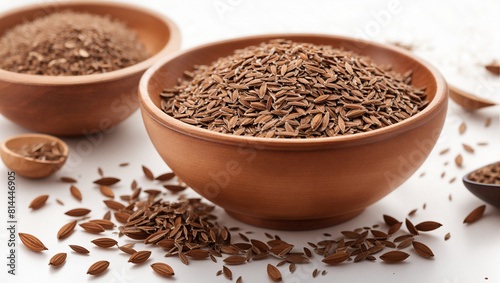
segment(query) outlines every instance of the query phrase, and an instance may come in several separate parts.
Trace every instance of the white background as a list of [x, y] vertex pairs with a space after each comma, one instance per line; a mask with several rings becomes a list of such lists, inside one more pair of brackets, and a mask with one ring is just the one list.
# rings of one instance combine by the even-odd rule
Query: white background
[[[484, 218], [472, 225], [461, 224], [465, 216], [482, 202], [467, 191], [461, 182], [461, 177], [475, 168], [500, 160], [499, 106], [472, 113], [461, 110], [457, 105], [450, 103], [449, 113], [441, 138], [428, 159], [412, 178], [387, 197], [366, 209], [359, 217], [338, 226], [307, 232], [270, 231], [243, 224], [231, 218], [218, 208], [215, 213], [225, 226], [240, 226], [244, 231], [254, 231], [253, 237], [265, 240], [264, 231], [280, 236], [300, 249], [309, 241], [316, 242], [322, 239], [325, 232], [338, 236], [341, 231], [382, 223], [382, 214], [389, 214], [403, 221], [410, 209], [419, 208], [411, 220], [415, 223], [428, 220], [441, 222], [444, 226], [419, 238], [434, 251], [435, 259], [422, 259], [409, 247], [410, 258], [401, 264], [385, 264], [380, 261], [343, 264], [339, 266], [325, 266], [317, 256], [312, 263], [300, 266], [290, 275], [287, 265], [280, 268], [285, 282], [438, 282], [442, 283], [483, 282], [500, 282], [500, 211], [488, 205]], [[414, 46], [414, 52], [434, 64], [444, 75], [448, 82], [478, 95], [500, 102], [500, 83], [498, 78], [488, 74], [481, 66], [495, 59], [500, 61], [500, 1], [252, 1], [248, 0], [156, 1], [128, 1], [156, 10], [172, 18], [180, 27], [183, 39], [182, 49], [217, 40], [253, 34], [288, 32], [306, 32], [347, 35], [381, 42], [396, 41]], [[70, 158], [64, 168], [54, 176], [39, 181], [17, 177], [17, 213], [19, 232], [34, 234], [42, 240], [50, 250], [37, 254], [19, 244], [17, 276], [7, 276], [6, 261], [7, 252], [5, 223], [0, 231], [0, 282], [156, 282], [166, 280], [155, 275], [148, 265], [158, 261], [166, 262], [174, 268], [176, 275], [171, 280], [178, 282], [226, 282], [225, 278], [215, 276], [223, 262], [193, 261], [186, 267], [176, 258], [163, 258], [164, 250], [152, 247], [153, 254], [146, 264], [135, 266], [127, 262], [128, 256], [120, 252], [96, 248], [89, 242], [97, 237], [79, 230], [62, 242], [56, 239], [57, 230], [71, 219], [63, 212], [76, 207], [92, 208], [91, 217], [101, 218], [106, 210], [99, 191], [91, 182], [98, 178], [97, 168], [101, 167], [107, 176], [119, 176], [123, 181], [113, 189], [117, 196], [130, 193], [129, 184], [135, 178], [143, 188], [159, 188], [158, 184], [149, 181], [142, 175], [141, 164], [147, 165], [156, 174], [170, 171], [152, 147], [138, 112], [109, 133], [90, 138], [64, 138], [71, 148]], [[244, 282], [270, 282], [266, 274], [266, 263], [276, 264], [278, 260], [262, 260], [231, 268], [235, 279], [241, 275]], [[6, 202], [7, 168], [0, 164], [0, 221], [7, 222]], [[31, 131], [20, 127], [0, 116], [0, 139]], [[80, 204], [70, 196], [69, 185], [58, 181], [59, 176], [76, 177], [84, 199]], [[111, 266], [103, 276], [93, 278], [85, 274], [90, 264], [101, 259], [110, 260]], [[47, 265], [51, 256], [59, 252], [68, 252], [68, 259], [62, 268], [52, 268]], [[27, 208], [32, 199], [41, 194], [49, 194], [50, 198], [42, 209], [33, 212]], [[27, 4], [47, 1], [1, 1], [0, 11]], [[77, 255], [69, 249], [68, 243], [86, 246], [91, 252], [89, 256]], [[452, 161], [459, 152], [464, 156], [464, 168], [457, 168]], [[461, 143], [466, 143], [477, 149], [473, 154], [464, 152]], [[315, 268], [328, 271], [326, 276], [311, 277]], [[465, 120], [468, 130], [462, 135], [458, 135], [458, 127]], [[494, 120], [488, 129], [483, 126], [488, 116]], [[451, 148], [446, 155], [438, 155], [443, 148]], [[122, 168], [117, 165], [123, 162], [130, 162], [130, 166]], [[488, 146], [478, 147], [476, 142], [489, 142]], [[445, 242], [443, 236], [449, 232], [452, 238]], [[124, 237], [119, 240], [120, 245], [130, 241]], [[149, 249], [137, 243], [136, 250]], [[57, 204], [56, 199], [63, 200], [64, 206]], [[458, 179], [450, 185], [449, 180], [454, 177]], [[106, 231], [107, 236], [117, 237]], [[439, 177], [444, 170], [445, 178]], [[447, 200], [451, 193], [453, 201]]]

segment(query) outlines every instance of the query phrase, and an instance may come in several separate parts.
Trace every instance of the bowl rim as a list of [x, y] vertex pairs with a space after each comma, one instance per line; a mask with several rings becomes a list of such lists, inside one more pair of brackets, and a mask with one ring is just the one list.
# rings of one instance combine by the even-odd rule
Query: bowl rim
[[468, 177], [473, 173], [482, 168], [493, 165], [500, 162], [500, 161], [496, 161], [496, 162], [491, 163], [480, 167], [466, 174], [462, 177], [462, 181], [467, 188], [468, 190], [469, 188], [468, 187], [469, 183], [471, 185], [487, 187], [487, 188], [500, 189], [500, 184], [492, 184], [482, 183], [470, 180]]
[[47, 86], [64, 85], [62, 86], [80, 85], [92, 83], [100, 83], [112, 81], [121, 78], [128, 77], [145, 70], [166, 55], [179, 50], [181, 43], [181, 34], [178, 26], [169, 18], [152, 10], [131, 4], [118, 2], [89, 0], [89, 1], [78, 0], [76, 1], [49, 2], [27, 5], [0, 13], [0, 21], [5, 17], [29, 11], [42, 11], [56, 5], [59, 7], [71, 9], [71, 7], [85, 6], [118, 7], [140, 12], [155, 18], [163, 22], [168, 28], [170, 33], [170, 37], [165, 46], [156, 54], [136, 64], [120, 69], [105, 73], [101, 73], [86, 75], [60, 76], [51, 76], [27, 74], [8, 71], [0, 68], [0, 80], [12, 83], [26, 85]]
[[[281, 33], [279, 34], [270, 34], [256, 35], [223, 40], [209, 43], [171, 54], [149, 68], [143, 75], [139, 84], [139, 99], [142, 112], [163, 126], [184, 135], [188, 135], [195, 138], [231, 145], [250, 145], [284, 150], [289, 149], [302, 148], [319, 149], [332, 146], [339, 147], [367, 144], [393, 137], [409, 130], [420, 126], [440, 113], [442, 109], [447, 107], [448, 95], [448, 89], [446, 81], [440, 72], [426, 61], [408, 51], [395, 46], [345, 36], [309, 33]], [[434, 98], [425, 108], [414, 116], [394, 124], [373, 131], [332, 137], [324, 137], [305, 139], [282, 139], [241, 136], [219, 133], [185, 123], [168, 115], [155, 105], [149, 95], [149, 83], [152, 77], [165, 65], [179, 56], [205, 48], [244, 40], [257, 39], [264, 41], [279, 38], [285, 38], [289, 39], [294, 37], [320, 37], [341, 40], [352, 41], [384, 49], [409, 57], [420, 64], [430, 72], [436, 84], [436, 90]]]
[[[0, 145], [1, 150], [10, 155], [27, 161], [42, 164], [60, 164], [65, 162], [69, 154], [69, 148], [67, 144], [62, 140], [54, 136], [45, 134], [33, 133], [28, 133], [26, 134], [14, 135], [2, 141]], [[45, 160], [45, 161], [27, 157], [21, 155], [17, 153], [7, 146], [7, 143], [13, 140], [20, 139], [24, 138], [42, 138], [55, 141], [62, 147], [62, 157], [58, 160]]]

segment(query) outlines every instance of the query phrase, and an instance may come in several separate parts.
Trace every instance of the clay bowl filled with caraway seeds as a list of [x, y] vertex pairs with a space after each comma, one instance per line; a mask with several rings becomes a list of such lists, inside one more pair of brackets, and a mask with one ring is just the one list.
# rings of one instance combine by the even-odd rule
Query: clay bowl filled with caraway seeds
[[[339, 223], [355, 217], [371, 204], [382, 198], [398, 187], [414, 173], [424, 161], [432, 149], [442, 129], [446, 114], [448, 90], [444, 79], [437, 70], [424, 61], [405, 51], [391, 46], [339, 36], [298, 34], [279, 34], [248, 37], [217, 42], [190, 49], [157, 63], [144, 74], [139, 87], [141, 111], [148, 134], [159, 154], [180, 179], [207, 199], [220, 206], [237, 219], [258, 226], [277, 229], [300, 230], [319, 228]], [[182, 113], [176, 118], [164, 112], [165, 102], [160, 95], [165, 89], [164, 97], [170, 97], [180, 77], [197, 75], [193, 65], [209, 65], [221, 58], [233, 54], [235, 50], [267, 42], [273, 39], [281, 39], [340, 48], [371, 58], [372, 62], [382, 65], [390, 64], [395, 72], [404, 73], [413, 69], [412, 86], [426, 87], [425, 96], [426, 106], [416, 114], [395, 124], [370, 131], [324, 137], [302, 138], [277, 138], [278, 130], [270, 135], [263, 126], [252, 135], [245, 136], [241, 131], [232, 134], [216, 132], [222, 128], [208, 129], [193, 124], [203, 118], [187, 118]], [[276, 59], [275, 63], [279, 67], [260, 68], [269, 57], [259, 55], [261, 60], [255, 64], [256, 71], [271, 72], [267, 87], [256, 87], [247, 81], [247, 85], [227, 84], [222, 81], [232, 76], [216, 76], [210, 71], [210, 86], [217, 85], [214, 80], [239, 89], [239, 96], [232, 91], [227, 104], [240, 101], [242, 111], [219, 108], [218, 112], [238, 113], [244, 116], [256, 112], [247, 109], [249, 105], [264, 109], [268, 106], [250, 104], [271, 93], [276, 96], [279, 90], [270, 87], [293, 76]], [[185, 113], [192, 112], [189, 107], [198, 104], [194, 100], [174, 103], [173, 108], [187, 106]], [[338, 77], [352, 78], [357, 70], [348, 65], [347, 72], [339, 70]], [[289, 63], [288, 69], [307, 70], [312, 75], [322, 71]], [[229, 118], [218, 124], [235, 130], [240, 125]], [[243, 56], [234, 64], [243, 68], [252, 57]], [[338, 132], [337, 122], [327, 119], [327, 125], [333, 125], [330, 134]], [[277, 52], [280, 48], [267, 48], [263, 52]], [[326, 115], [320, 106], [314, 114]], [[317, 127], [317, 119], [311, 118], [311, 127]], [[309, 59], [317, 57], [306, 48]], [[204, 87], [200, 96], [210, 97]], [[346, 119], [343, 128], [350, 123], [357, 119]], [[261, 132], [274, 137], [258, 137]], [[251, 103], [242, 101], [253, 96]], [[342, 93], [342, 88], [337, 87], [337, 93]], [[272, 97], [269, 105], [275, 106]], [[211, 109], [217, 102], [204, 109]], [[295, 109], [301, 105], [294, 102]], [[328, 82], [316, 81], [323, 85]], [[285, 114], [278, 111], [276, 115]]]
[[[24, 73], [0, 68], [0, 113], [10, 120], [21, 126], [40, 132], [58, 135], [82, 135], [107, 129], [119, 123], [136, 111], [138, 107], [137, 88], [140, 78], [144, 71], [160, 58], [180, 49], [180, 33], [177, 27], [171, 20], [155, 12], [131, 5], [114, 2], [92, 1], [58, 1], [32, 5], [6, 12], [0, 15], [0, 36], [22, 23], [29, 23], [35, 20], [52, 15], [57, 12], [69, 11], [106, 17], [124, 24], [134, 35], [148, 55], [145, 59], [129, 66], [110, 71], [81, 75], [44, 75]], [[32, 52], [29, 59], [22, 62], [43, 61], [45, 56], [50, 56], [51, 52], [44, 54]], [[84, 49], [74, 55], [89, 58], [89, 52]], [[74, 48], [74, 42], [64, 42], [64, 48]], [[73, 57], [55, 59], [47, 64], [57, 63], [61, 60], [69, 60]], [[96, 28], [97, 23], [91, 22], [89, 28]], [[48, 41], [47, 46], [56, 47]], [[97, 46], [92, 42], [88, 47]], [[51, 25], [53, 29], [58, 25]], [[82, 38], [83, 43], [88, 40]], [[9, 42], [15, 43], [16, 39]]]

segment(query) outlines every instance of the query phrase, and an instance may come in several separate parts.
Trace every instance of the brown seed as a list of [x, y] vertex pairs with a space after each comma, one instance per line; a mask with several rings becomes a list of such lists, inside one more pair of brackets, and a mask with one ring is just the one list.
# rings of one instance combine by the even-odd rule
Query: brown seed
[[125, 209], [125, 206], [122, 204], [118, 202], [110, 200], [105, 200], [103, 201], [107, 207], [113, 210], [120, 210]]
[[121, 167], [125, 167], [129, 165], [129, 163], [125, 162], [127, 163], [120, 163], [119, 166]]
[[389, 230], [388, 231], [388, 235], [392, 235], [396, 233], [400, 228], [402, 226], [402, 222], [399, 222], [391, 226]]
[[84, 216], [91, 212], [91, 210], [84, 208], [77, 208], [75, 209], [70, 210], [64, 213], [66, 214], [66, 215], [74, 217], [79, 217]]
[[164, 188], [170, 191], [175, 193], [185, 190], [187, 187], [175, 185], [163, 185]]
[[267, 267], [267, 272], [270, 279], [274, 282], [281, 282], [282, 280], [282, 276], [280, 271], [274, 266], [270, 264], [268, 264]]
[[113, 229], [116, 225], [112, 222], [108, 220], [100, 219], [96, 219], [94, 220], [90, 220], [89, 222], [97, 223], [98, 224], [102, 227], [107, 230], [109, 230]]
[[466, 125], [467, 124], [463, 123], [459, 126], [459, 133], [462, 134], [466, 131]]
[[384, 214], [383, 217], [384, 221], [386, 224], [386, 225], [390, 227], [398, 223], [400, 223], [400, 221], [399, 221], [393, 217]]
[[410, 220], [406, 219], [405, 222], [407, 228], [409, 232], [413, 235], [419, 235], [418, 231], [417, 230]]
[[120, 212], [115, 212], [114, 215], [116, 220], [121, 223], [126, 224], [128, 222], [129, 214], [124, 213]]
[[87, 274], [94, 275], [99, 275], [106, 271], [110, 264], [108, 261], [102, 260], [104, 261], [99, 261], [95, 263], [90, 266], [87, 272]]
[[81, 254], [86, 254], [91, 253], [87, 249], [78, 245], [69, 245], [70, 248], [74, 251]]
[[474, 153], [474, 149], [470, 146], [466, 144], [462, 144], [463, 147], [467, 152]]
[[131, 256], [128, 261], [129, 262], [136, 264], [142, 263], [146, 261], [150, 257], [151, 253], [151, 251], [139, 251], [131, 255]]
[[332, 265], [336, 265], [341, 263], [347, 260], [350, 256], [350, 254], [345, 252], [337, 252], [323, 259], [322, 261], [327, 264]]
[[41, 195], [36, 198], [30, 203], [29, 208], [33, 209], [35, 210], [40, 208], [44, 205], [46, 201], [49, 197], [49, 195]]
[[142, 165], [142, 169], [144, 173], [144, 174], [149, 180], [153, 180], [155, 179], [154, 175], [146, 166]]
[[76, 220], [69, 223], [68, 223], [61, 227], [57, 234], [57, 238], [59, 239], [63, 239], [68, 237], [74, 230], [75, 227], [77, 223], [77, 221]]
[[24, 233], [18, 233], [19, 236], [23, 244], [28, 248], [33, 251], [39, 252], [40, 251], [49, 250], [45, 246], [39, 239], [34, 236], [30, 234]]
[[193, 249], [186, 252], [185, 251], [185, 255], [190, 257], [192, 258], [199, 259], [203, 259], [209, 257], [209, 254], [207, 250], [197, 249]]
[[485, 66], [485, 69], [491, 73], [492, 74], [499, 76], [500, 74], [500, 64], [496, 62], [493, 62]]
[[58, 253], [51, 258], [49, 262], [49, 265], [56, 267], [57, 267], [63, 264], [65, 261], [67, 257], [67, 254], [65, 253]]
[[413, 237], [409, 237], [411, 238], [408, 238], [400, 242], [397, 246], [398, 249], [403, 249], [409, 246], [413, 243], [414, 240]]
[[448, 148], [442, 150], [438, 153], [441, 155], [443, 155], [447, 153], [447, 151], [448, 153], [450, 149]]
[[76, 200], [81, 201], [82, 199], [82, 195], [79, 189], [76, 187], [72, 185], [70, 187], [70, 192], [71, 194]]
[[415, 209], [411, 210], [408, 214], [408, 216], [413, 216], [417, 211], [417, 209]]
[[137, 251], [134, 249], [129, 247], [123, 246], [119, 246], [118, 248], [123, 252], [131, 255], [135, 254]]
[[484, 128], [485, 127], [489, 127], [491, 125], [491, 121], [492, 121], [491, 117], [488, 117], [485, 122]]
[[305, 247], [303, 249], [306, 256], [310, 258], [312, 257], [312, 253], [309, 248]]
[[483, 216], [486, 206], [487, 205], [481, 205], [468, 214], [466, 218], [464, 219], [463, 223], [470, 224], [471, 224], [477, 221]]
[[225, 277], [229, 280], [232, 280], [232, 272], [229, 268], [224, 265], [223, 266], [223, 273]]
[[384, 254], [380, 256], [380, 259], [386, 262], [391, 263], [395, 263], [403, 261], [410, 256], [406, 253], [401, 251], [389, 251], [391, 252], [384, 253]]
[[189, 261], [186, 255], [181, 251], [178, 254], [179, 258], [183, 264], [184, 263], [186, 265], [190, 264], [189, 263]]
[[115, 195], [114, 194], [110, 187], [106, 186], [100, 186], [100, 190], [101, 194], [105, 196], [110, 198], [114, 198]]
[[412, 244], [416, 252], [423, 257], [428, 258], [433, 257], [434, 255], [429, 247], [422, 243], [414, 240]]
[[160, 181], [166, 181], [170, 180], [175, 177], [175, 174], [172, 172], [168, 173], [165, 173], [155, 178], [155, 180]]
[[432, 221], [424, 221], [426, 222], [422, 222], [414, 226], [419, 231], [423, 231], [425, 232], [434, 230], [442, 226], [440, 223]]
[[289, 266], [289, 270], [292, 274], [296, 269], [296, 267], [295, 263], [291, 263]]
[[234, 256], [230, 256], [226, 258], [222, 261], [225, 261], [223, 262], [229, 265], [237, 265], [245, 263], [247, 261], [246, 257], [235, 255]]
[[76, 183], [77, 181], [76, 179], [69, 177], [62, 177], [59, 179], [63, 182], [70, 183]]
[[65, 205], [64, 204], [61, 200], [57, 199], [56, 198], [56, 202], [61, 205]]
[[117, 241], [113, 239], [109, 238], [99, 238], [92, 241], [91, 242], [97, 246], [103, 248], [109, 248], [114, 246], [117, 245]]
[[97, 172], [98, 170], [98, 174], [102, 177], [103, 176], [103, 172], [102, 168], [98, 167]]
[[242, 276], [239, 276], [236, 281], [236, 283], [242, 283], [243, 281], [242, 280]]
[[165, 263], [155, 263], [150, 265], [153, 270], [159, 275], [165, 277], [171, 277], [175, 275], [174, 271], [172, 268], [172, 267]]
[[103, 219], [104, 220], [110, 220], [111, 218], [111, 211], [108, 211], [104, 214]]
[[462, 167], [463, 159], [462, 155], [460, 154], [458, 154], [455, 159], [455, 162], [458, 167]]
[[87, 232], [97, 234], [105, 231], [105, 229], [100, 225], [94, 222], [85, 222], [78, 225], [80, 226]]
[[451, 238], [451, 234], [449, 233], [448, 233], [444, 236], [444, 240], [446, 241], [450, 239]]
[[93, 183], [104, 186], [111, 186], [119, 182], [120, 180], [120, 179], [112, 177], [104, 177], [94, 181]]

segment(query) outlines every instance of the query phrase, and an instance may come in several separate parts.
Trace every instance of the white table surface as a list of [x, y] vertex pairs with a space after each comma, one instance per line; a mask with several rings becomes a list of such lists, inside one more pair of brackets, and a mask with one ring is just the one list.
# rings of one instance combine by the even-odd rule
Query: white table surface
[[[295, 273], [290, 274], [286, 265], [280, 268], [285, 282], [434, 282], [438, 283], [500, 282], [500, 212], [489, 205], [482, 220], [470, 225], [461, 224], [465, 216], [482, 202], [466, 190], [460, 179], [467, 172], [500, 159], [500, 138], [499, 107], [473, 112], [466, 112], [450, 102], [447, 120], [442, 134], [434, 150], [418, 172], [393, 193], [369, 207], [358, 217], [340, 225], [328, 228], [303, 232], [272, 231], [250, 226], [232, 219], [219, 208], [214, 211], [225, 226], [239, 226], [245, 231], [253, 231], [252, 237], [265, 240], [264, 231], [275, 234], [301, 248], [308, 241], [320, 241], [324, 232], [338, 235], [344, 230], [381, 223], [383, 213], [403, 220], [411, 209], [418, 208], [418, 212], [410, 219], [415, 223], [427, 220], [439, 221], [443, 227], [420, 236], [420, 240], [433, 249], [435, 259], [422, 259], [409, 247], [410, 258], [400, 264], [385, 264], [380, 261], [343, 264], [339, 266], [325, 266], [317, 256], [310, 264], [297, 266]], [[156, 10], [172, 18], [181, 28], [184, 49], [215, 40], [255, 34], [287, 32], [309, 32], [347, 35], [381, 42], [394, 41], [414, 45], [414, 52], [436, 66], [450, 83], [481, 96], [500, 102], [500, 79], [489, 74], [481, 67], [494, 59], [500, 60], [500, 1], [254, 1], [246, 0], [166, 1], [128, 1]], [[98, 178], [97, 168], [101, 167], [107, 176], [121, 176], [122, 182], [114, 189], [116, 196], [130, 193], [129, 184], [135, 178], [143, 188], [159, 187], [142, 176], [141, 165], [146, 165], [156, 174], [170, 171], [151, 145], [138, 111], [111, 132], [92, 141], [87, 138], [63, 138], [70, 146], [70, 158], [64, 168], [54, 176], [41, 180], [33, 180], [17, 177], [17, 206], [18, 232], [34, 234], [50, 249], [42, 253], [32, 252], [18, 242], [17, 276], [7, 275], [7, 211], [7, 168], [0, 164], [0, 220], [4, 223], [0, 232], [0, 282], [154, 282], [169, 281], [155, 275], [148, 265], [161, 260], [171, 265], [177, 274], [171, 280], [177, 282], [227, 282], [223, 276], [216, 277], [215, 273], [222, 268], [222, 262], [193, 261], [186, 267], [176, 258], [163, 258], [164, 251], [153, 247], [152, 257], [147, 264], [131, 266], [126, 254], [96, 248], [89, 242], [97, 236], [79, 231], [62, 242], [56, 239], [57, 230], [71, 219], [63, 212], [76, 207], [92, 208], [91, 217], [100, 218], [106, 210], [99, 191], [91, 182]], [[231, 268], [235, 279], [241, 275], [244, 282], [271, 282], [266, 275], [266, 263], [276, 264], [279, 260], [262, 260]], [[0, 116], [0, 139], [30, 131], [20, 127]], [[58, 181], [59, 176], [74, 176], [84, 198], [80, 204], [70, 196], [69, 185]], [[102, 259], [109, 260], [112, 264], [106, 273], [97, 278], [85, 274], [91, 263]], [[52, 268], [47, 265], [51, 256], [59, 252], [68, 252], [68, 259], [62, 268]], [[40, 194], [49, 194], [50, 198], [42, 209], [31, 211], [27, 205]], [[28, 4], [48, 1], [19, 0], [0, 2], [0, 11]], [[69, 249], [68, 244], [78, 244], [91, 250], [90, 256], [77, 255]], [[452, 161], [459, 152], [464, 156], [464, 168], [457, 168]], [[477, 150], [473, 154], [464, 152], [461, 143], [471, 144]], [[328, 271], [326, 276], [311, 277], [315, 268]], [[467, 122], [467, 130], [462, 136], [457, 133], [462, 120]], [[489, 116], [493, 120], [490, 127], [484, 128], [484, 122]], [[446, 155], [438, 155], [443, 148], [451, 148]], [[120, 245], [131, 241], [124, 237], [119, 239]], [[488, 142], [488, 146], [478, 147], [476, 142]], [[128, 167], [118, 167], [121, 162], [131, 162]], [[452, 239], [444, 241], [444, 235], [449, 232]], [[147, 249], [141, 244], [136, 244], [138, 250]], [[64, 206], [57, 204], [56, 199], [63, 200]], [[450, 185], [449, 180], [454, 177], [458, 179]], [[447, 176], [439, 177], [444, 170]], [[108, 232], [102, 235], [116, 236]]]

